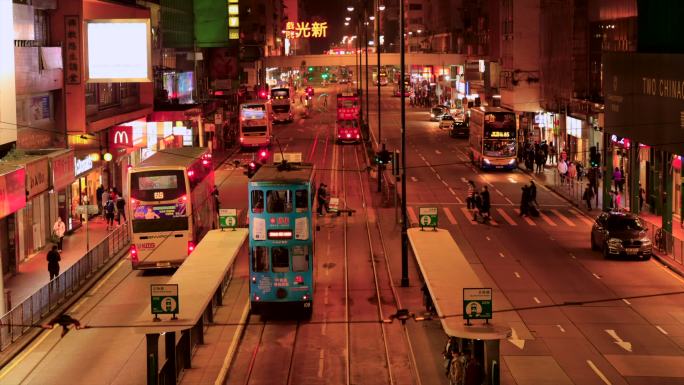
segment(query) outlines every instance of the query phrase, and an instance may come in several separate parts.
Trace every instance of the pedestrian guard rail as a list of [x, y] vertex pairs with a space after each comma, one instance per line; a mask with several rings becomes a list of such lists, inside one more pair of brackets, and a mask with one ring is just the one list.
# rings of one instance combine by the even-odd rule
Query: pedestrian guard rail
[[98, 272], [114, 258], [119, 258], [123, 255], [121, 251], [127, 248], [130, 243], [130, 234], [126, 225], [122, 225], [113, 230], [106, 238], [92, 248], [72, 266], [67, 269], [54, 279], [17, 305], [0, 318], [0, 351], [4, 351], [14, 342], [28, 332], [43, 320], [53, 311], [69, 299], [88, 283], [90, 278]]

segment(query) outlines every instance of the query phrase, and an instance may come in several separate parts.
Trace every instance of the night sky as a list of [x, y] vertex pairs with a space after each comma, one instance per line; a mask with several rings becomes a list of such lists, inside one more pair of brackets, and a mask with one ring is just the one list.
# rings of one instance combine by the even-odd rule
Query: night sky
[[344, 27], [344, 18], [348, 12], [346, 10], [347, 5], [355, 1], [353, 0], [300, 0], [308, 16], [308, 20], [324, 21], [328, 22], [327, 38], [310, 39], [311, 54], [316, 54], [323, 53], [323, 51], [329, 49], [331, 43], [336, 42], [340, 42], [342, 38], [345, 34], [350, 34], [346, 30], [351, 27]]

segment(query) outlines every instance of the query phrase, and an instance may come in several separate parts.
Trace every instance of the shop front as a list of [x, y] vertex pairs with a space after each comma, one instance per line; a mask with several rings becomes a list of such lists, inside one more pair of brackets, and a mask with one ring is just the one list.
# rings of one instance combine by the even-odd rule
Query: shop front
[[25, 169], [23, 166], [1, 165], [0, 170], [0, 253], [3, 277], [5, 278], [16, 273], [18, 265], [19, 238], [17, 215], [17, 211], [21, 209], [26, 205], [25, 182]]
[[48, 192], [49, 186], [48, 160], [47, 156], [41, 156], [34, 160], [27, 161], [25, 165], [26, 206], [18, 211], [18, 231], [20, 235], [19, 240], [18, 258], [20, 262], [24, 260], [45, 246], [50, 233], [49, 200], [49, 196]]
[[81, 214], [76, 213], [78, 205], [85, 205], [89, 204], [93, 205], [97, 204], [97, 189], [103, 182], [103, 169], [99, 162], [94, 161], [92, 154], [77, 152], [73, 159], [73, 164], [75, 179], [70, 188], [71, 199], [69, 221], [66, 225], [73, 230], [80, 228], [84, 219]]
[[50, 178], [51, 182], [50, 207], [50, 219], [49, 223], [54, 223], [58, 215], [65, 222], [67, 232], [73, 231], [73, 224], [71, 220], [71, 186], [75, 179], [74, 150], [65, 150], [54, 154], [49, 157], [50, 163]]

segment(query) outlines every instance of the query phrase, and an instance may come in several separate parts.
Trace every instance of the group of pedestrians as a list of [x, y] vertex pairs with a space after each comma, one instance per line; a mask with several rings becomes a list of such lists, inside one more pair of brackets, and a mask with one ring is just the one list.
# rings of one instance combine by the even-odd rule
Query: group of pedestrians
[[451, 384], [458, 385], [481, 385], [485, 379], [485, 374], [484, 367], [480, 361], [467, 349], [463, 349], [459, 346], [458, 339], [454, 337], [449, 337], [442, 353], [444, 358], [445, 373]]
[[555, 161], [556, 154], [556, 150], [553, 143], [547, 143], [545, 140], [540, 143], [536, 141], [533, 143], [527, 142], [519, 153], [520, 161], [523, 161], [527, 169], [537, 173], [542, 173], [544, 169], [544, 165], [551, 159], [552, 162]]
[[123, 217], [124, 224], [126, 222], [125, 201], [123, 197], [115, 187], [111, 187], [107, 189], [102, 185], [100, 185], [97, 190], [98, 207], [104, 218], [107, 224], [107, 230], [112, 230], [115, 228], [113, 223], [116, 215], [117, 224], [121, 224], [121, 218]]
[[473, 216], [472, 221], [478, 221], [478, 216], [483, 222], [489, 222], [491, 218], [490, 213], [491, 204], [489, 191], [487, 186], [485, 184], [479, 192], [474, 183], [471, 179], [468, 183], [468, 190], [466, 200], [467, 207]]

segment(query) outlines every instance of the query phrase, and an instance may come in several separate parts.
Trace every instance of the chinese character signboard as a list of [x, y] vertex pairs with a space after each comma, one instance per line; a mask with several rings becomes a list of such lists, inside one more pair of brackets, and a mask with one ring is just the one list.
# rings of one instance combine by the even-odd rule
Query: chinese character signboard
[[79, 16], [65, 16], [65, 53], [66, 57], [65, 74], [66, 84], [80, 84], [81, 80], [81, 54], [80, 49], [81, 41], [80, 36], [81, 32], [81, 28]]
[[299, 21], [295, 22], [286, 22], [285, 34], [286, 38], [290, 39], [299, 38], [323, 38], [327, 36], [327, 29], [328, 27], [327, 22], [312, 22]]

